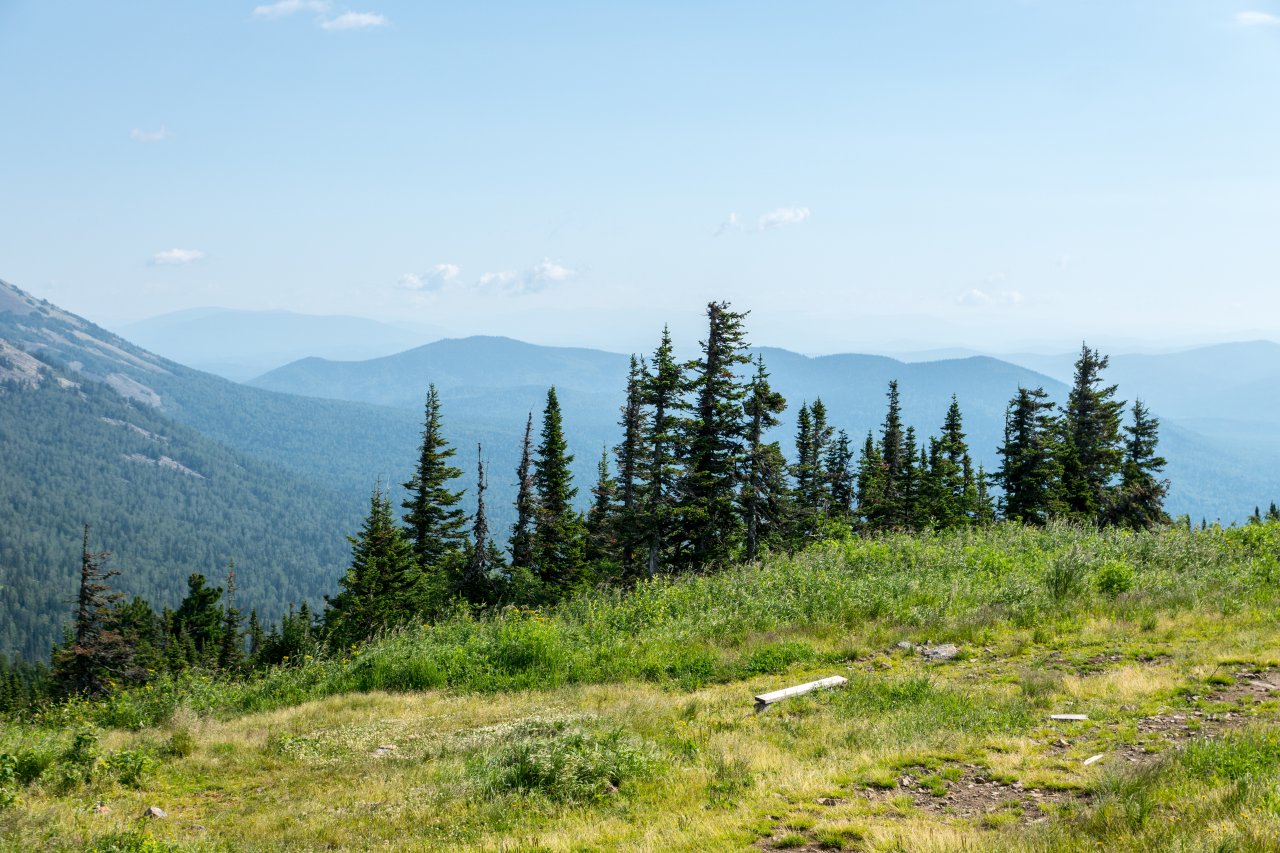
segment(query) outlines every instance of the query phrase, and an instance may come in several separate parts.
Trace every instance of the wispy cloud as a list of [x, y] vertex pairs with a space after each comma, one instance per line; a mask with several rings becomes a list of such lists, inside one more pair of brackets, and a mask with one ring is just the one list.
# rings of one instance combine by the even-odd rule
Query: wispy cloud
[[806, 207], [785, 207], [773, 210], [760, 216], [758, 223], [759, 230], [763, 230], [802, 223], [810, 217], [810, 209]]
[[459, 266], [449, 263], [442, 263], [434, 266], [427, 273], [406, 273], [402, 275], [397, 283], [397, 287], [407, 290], [423, 292], [432, 292], [439, 291], [451, 282], [457, 279], [461, 271]]
[[277, 18], [286, 17], [299, 12], [307, 11], [319, 14], [327, 12], [330, 4], [324, 0], [278, 0], [278, 2], [254, 7], [253, 16], [264, 18]]
[[389, 22], [387, 18], [383, 15], [375, 13], [345, 12], [334, 18], [322, 21], [320, 25], [324, 30], [344, 30], [386, 26]]
[[1249, 27], [1263, 26], [1268, 27], [1275, 27], [1280, 26], [1280, 16], [1258, 11], [1243, 11], [1236, 14], [1235, 19], [1238, 25]]
[[957, 299], [957, 304], [966, 307], [983, 307], [1015, 305], [1021, 303], [1024, 298], [1022, 294], [1015, 290], [1003, 290], [993, 291], [974, 288], [963, 293]]
[[203, 259], [207, 256], [204, 251], [196, 249], [173, 248], [158, 252], [152, 256], [152, 263], [159, 265], [180, 265], [189, 264]]
[[524, 271], [506, 270], [484, 273], [478, 279], [476, 289], [483, 292], [498, 293], [509, 295], [524, 295], [540, 292], [556, 284], [570, 280], [577, 275], [577, 271], [551, 259], [546, 258]]
[[152, 131], [145, 131], [139, 128], [133, 128], [130, 133], [130, 138], [135, 141], [142, 143], [154, 143], [161, 142], [171, 137], [171, 135], [163, 125], [158, 130]]
[[713, 235], [718, 237], [729, 231], [749, 231], [760, 232], [786, 226], [799, 224], [807, 220], [811, 214], [809, 207], [781, 207], [760, 215], [754, 227], [744, 225], [737, 212], [730, 213], [727, 219], [718, 226]]

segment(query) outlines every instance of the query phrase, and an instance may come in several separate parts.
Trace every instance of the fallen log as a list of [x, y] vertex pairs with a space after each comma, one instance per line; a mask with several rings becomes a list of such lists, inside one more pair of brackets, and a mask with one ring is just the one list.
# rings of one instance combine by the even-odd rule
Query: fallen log
[[847, 679], [841, 676], [832, 676], [815, 681], [755, 696], [756, 710], [761, 711], [765, 709], [770, 705], [784, 699], [804, 694], [822, 688], [830, 688], [842, 686], [847, 683]]

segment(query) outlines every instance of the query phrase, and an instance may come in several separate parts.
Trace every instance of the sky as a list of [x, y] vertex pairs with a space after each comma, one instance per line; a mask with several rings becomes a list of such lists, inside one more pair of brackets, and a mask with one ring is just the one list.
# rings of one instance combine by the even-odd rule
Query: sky
[[464, 3], [320, 0], [101, 3], [0, 0], [0, 278], [109, 327], [198, 305], [356, 315], [466, 334], [503, 334], [539, 343], [651, 350], [665, 322], [677, 336], [697, 339], [706, 302], [720, 299], [748, 311], [751, 342], [812, 353], [966, 346], [989, 351], [1071, 349], [1079, 340], [1139, 348], [1280, 335], [1280, 0], [915, 0]]

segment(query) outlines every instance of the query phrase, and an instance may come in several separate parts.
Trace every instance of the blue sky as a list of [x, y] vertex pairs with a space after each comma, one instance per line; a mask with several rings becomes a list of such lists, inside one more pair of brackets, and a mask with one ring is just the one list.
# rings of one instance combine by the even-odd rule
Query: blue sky
[[202, 305], [350, 314], [556, 343], [650, 349], [662, 322], [693, 338], [709, 298], [751, 309], [752, 342], [815, 352], [960, 344], [996, 350], [1093, 340], [1122, 347], [1280, 334], [1280, 0], [845, 0], [841, 2], [452, 3], [412, 2], [0, 2], [0, 109], [0, 277], [107, 325]]

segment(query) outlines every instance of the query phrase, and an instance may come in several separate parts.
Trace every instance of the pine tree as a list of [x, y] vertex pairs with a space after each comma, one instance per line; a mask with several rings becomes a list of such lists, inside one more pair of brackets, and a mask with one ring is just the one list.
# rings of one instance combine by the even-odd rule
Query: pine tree
[[854, 476], [854, 459], [848, 434], [842, 429], [837, 433], [824, 461], [824, 475], [827, 481], [830, 498], [829, 514], [832, 520], [840, 524], [847, 525], [851, 523], [857, 492], [857, 488]]
[[[1140, 400], [1135, 400], [1132, 411], [1133, 424], [1124, 428], [1127, 437], [1121, 469], [1121, 482], [1108, 511], [1110, 523], [1137, 529], [1147, 529], [1170, 522], [1162, 506], [1170, 484], [1159, 476], [1166, 464], [1166, 460], [1156, 454], [1159, 422], [1146, 408]], [[1260, 524], [1262, 519], [1259, 510], [1255, 507], [1255, 516]]]
[[1100, 521], [1109, 503], [1113, 482], [1120, 473], [1124, 455], [1120, 424], [1125, 402], [1114, 400], [1117, 385], [1103, 386], [1101, 372], [1108, 367], [1108, 358], [1084, 345], [1075, 364], [1073, 384], [1061, 420], [1062, 439], [1059, 446], [1062, 471], [1062, 494], [1068, 512], [1077, 519], [1092, 522]]
[[533, 481], [537, 499], [537, 507], [533, 535], [533, 570], [543, 587], [542, 594], [546, 600], [555, 601], [567, 595], [588, 580], [584, 572], [584, 530], [581, 516], [571, 504], [578, 491], [572, 484], [570, 466], [574, 458], [568, 451], [563, 431], [562, 417], [555, 389], [553, 385], [548, 392], [541, 433], [541, 440], [534, 463]]
[[771, 528], [781, 521], [778, 510], [786, 494], [779, 491], [780, 482], [775, 470], [782, 454], [776, 443], [766, 444], [763, 440], [765, 432], [779, 423], [778, 415], [785, 410], [786, 404], [782, 395], [771, 388], [762, 355], [756, 355], [756, 371], [750, 384], [744, 406], [747, 423], [747, 446], [746, 469], [742, 490], [742, 513], [745, 520], [746, 534], [745, 558], [749, 561], [755, 560], [759, 551], [762, 528]]
[[644, 361], [633, 355], [630, 361], [625, 402], [622, 408], [619, 425], [622, 429], [623, 439], [614, 449], [618, 473], [617, 487], [619, 503], [614, 521], [614, 527], [620, 551], [621, 572], [624, 579], [633, 580], [645, 573], [639, 557], [639, 550], [647, 543], [639, 493], [646, 456], [645, 438], [649, 421], [645, 407], [644, 394], [648, 377]]
[[664, 327], [660, 343], [655, 351], [643, 391], [643, 400], [648, 413], [648, 432], [642, 441], [646, 456], [638, 479], [636, 498], [640, 505], [642, 533], [647, 551], [646, 572], [651, 577], [672, 562], [672, 542], [678, 521], [678, 480], [680, 472], [679, 459], [684, 452], [681, 445], [688, 383], [683, 367], [676, 362], [669, 330]]
[[519, 571], [532, 570], [534, 560], [533, 545], [533, 533], [535, 520], [537, 513], [537, 503], [534, 487], [532, 460], [532, 413], [529, 413], [524, 434], [521, 457], [517, 470], [516, 522], [513, 526], [510, 543], [511, 563], [513, 569]]
[[1030, 389], [1019, 388], [1017, 395], [1011, 401], [1006, 412], [1003, 442], [998, 451], [1003, 463], [993, 477], [1003, 490], [1001, 509], [1005, 518], [1026, 523], [1042, 525], [1062, 508], [1060, 493], [1062, 471], [1055, 439], [1058, 424], [1052, 414], [1053, 405], [1043, 388]]
[[497, 586], [495, 578], [502, 568], [501, 554], [490, 539], [484, 496], [487, 487], [482, 447], [477, 444], [477, 507], [473, 518], [471, 541], [468, 547], [464, 568], [454, 593], [475, 605], [487, 605], [497, 601]]
[[107, 582], [119, 572], [104, 569], [109, 552], [93, 552], [89, 550], [90, 528], [85, 524], [83, 534], [82, 563], [74, 623], [66, 642], [54, 650], [52, 680], [62, 693], [96, 695], [106, 693], [114, 683], [129, 679], [134, 664], [132, 650], [127, 641], [113, 626], [113, 612], [122, 597]]
[[692, 417], [686, 422], [683, 449], [686, 463], [680, 489], [681, 548], [676, 558], [687, 568], [705, 568], [728, 561], [738, 543], [742, 527], [737, 508], [747, 425], [742, 404], [747, 392], [745, 384], [734, 372], [749, 361], [744, 324], [746, 313], [731, 311], [727, 302], [712, 302], [707, 306], [708, 334], [701, 346], [702, 356], [693, 366], [691, 388], [694, 398]]
[[234, 561], [229, 564], [224, 597], [224, 607], [217, 667], [225, 672], [237, 672], [244, 667], [244, 657], [242, 621], [241, 611], [235, 607], [235, 566]]
[[[340, 648], [365, 640], [381, 631], [405, 622], [416, 616], [425, 603], [436, 604], [442, 599], [441, 591], [421, 589], [424, 578], [418, 570], [412, 545], [393, 517], [390, 500], [378, 484], [372, 493], [369, 512], [357, 537], [347, 537], [352, 547], [352, 561], [345, 575], [339, 580], [340, 590], [336, 596], [328, 598], [324, 621], [332, 646]], [[286, 627], [309, 634], [311, 618], [308, 606], [304, 601], [297, 617], [298, 624], [282, 625], [282, 636]]]
[[607, 450], [603, 448], [597, 468], [597, 479], [591, 490], [592, 500], [585, 522], [585, 558], [596, 578], [614, 578], [618, 576], [621, 557], [618, 538], [617, 505], [618, 484], [611, 474]]
[[466, 515], [459, 506], [464, 490], [452, 491], [447, 484], [462, 475], [462, 471], [448, 463], [456, 453], [442, 435], [439, 396], [433, 383], [429, 388], [425, 406], [424, 423], [418, 461], [412, 478], [403, 484], [409, 495], [401, 505], [407, 511], [404, 517], [419, 567], [424, 574], [440, 576], [444, 574], [446, 558], [460, 554], [466, 545]]

